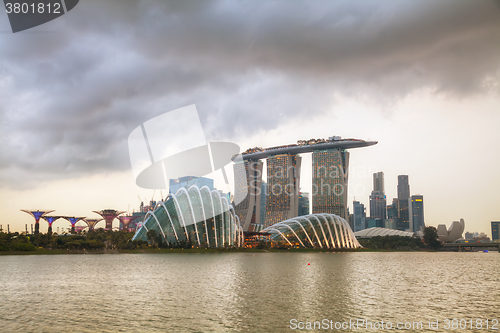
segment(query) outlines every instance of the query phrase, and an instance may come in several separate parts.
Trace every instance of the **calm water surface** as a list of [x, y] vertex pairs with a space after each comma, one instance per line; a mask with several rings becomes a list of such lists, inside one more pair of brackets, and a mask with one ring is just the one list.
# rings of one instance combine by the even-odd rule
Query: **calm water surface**
[[[295, 318], [299, 322], [330, 320], [337, 322], [360, 319], [398, 323], [421, 321], [424, 325], [423, 329], [411, 329], [404, 332], [444, 332], [444, 319], [500, 319], [500, 253], [287, 253], [161, 254], [0, 256], [0, 332], [298, 332], [291, 329], [290, 321]], [[428, 319], [439, 320], [439, 330], [428, 330]], [[314, 330], [318, 332], [363, 332], [367, 329], [357, 330]], [[455, 332], [479, 331], [466, 328]]]

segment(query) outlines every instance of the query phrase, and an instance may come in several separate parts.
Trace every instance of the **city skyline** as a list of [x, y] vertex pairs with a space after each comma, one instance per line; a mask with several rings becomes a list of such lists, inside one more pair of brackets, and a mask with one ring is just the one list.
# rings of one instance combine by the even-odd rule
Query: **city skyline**
[[[351, 211], [354, 198], [367, 206], [374, 172], [384, 171], [386, 198], [397, 198], [397, 175], [410, 175], [413, 193], [425, 195], [425, 225], [449, 224], [461, 218], [467, 221], [467, 231], [491, 233], [490, 222], [500, 220], [498, 207], [500, 180], [496, 168], [500, 161], [498, 126], [500, 122], [500, 57], [498, 7], [495, 2], [447, 1], [405, 1], [389, 6], [383, 3], [359, 1], [327, 3], [273, 1], [266, 6], [258, 3], [188, 2], [169, 4], [152, 0], [145, 6], [111, 0], [103, 7], [101, 1], [89, 0], [76, 7], [67, 15], [24, 33], [4, 34], [0, 40], [0, 142], [0, 224], [22, 232], [34, 219], [19, 209], [52, 209], [58, 215], [98, 218], [92, 211], [110, 208], [124, 211], [150, 199], [154, 191], [140, 189], [135, 185], [127, 149], [127, 138], [131, 131], [150, 119], [177, 108], [196, 103], [207, 141], [231, 141], [241, 148], [276, 146], [309, 138], [326, 138], [333, 135], [379, 141], [375, 147], [351, 152], [349, 164], [348, 204]], [[312, 192], [312, 156], [302, 154], [301, 192]], [[11, 31], [6, 15], [0, 17], [0, 31]], [[471, 165], [465, 157], [472, 154], [482, 162]], [[222, 181], [215, 177], [215, 187], [227, 192]], [[57, 219], [52, 228], [66, 226], [67, 222]], [[113, 29], [99, 23], [114, 21]], [[46, 232], [48, 224], [41, 221], [41, 231]], [[160, 24], [152, 26], [152, 14]], [[232, 166], [228, 166], [226, 172], [231, 179]]]

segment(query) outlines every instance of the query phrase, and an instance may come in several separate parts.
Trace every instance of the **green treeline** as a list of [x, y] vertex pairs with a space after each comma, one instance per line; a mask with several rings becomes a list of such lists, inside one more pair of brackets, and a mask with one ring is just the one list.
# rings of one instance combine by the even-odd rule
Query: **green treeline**
[[378, 236], [367, 239], [360, 239], [358, 240], [363, 247], [371, 249], [380, 250], [417, 250], [421, 248], [423, 244], [420, 238], [409, 237], [399, 236]]
[[[153, 248], [158, 249], [172, 248], [185, 249], [190, 249], [194, 247], [190, 242], [181, 242], [178, 244], [167, 243], [163, 241], [163, 237], [153, 230], [147, 231], [147, 241], [138, 240], [133, 242], [134, 232], [105, 230], [99, 228], [98, 230], [76, 234], [66, 234], [60, 235], [47, 233], [47, 234], [26, 235], [23, 233], [8, 233], [0, 232], [0, 251], [34, 251], [38, 249], [53, 250], [106, 250], [110, 249], [123, 250], [149, 249]], [[438, 239], [436, 227], [427, 227], [424, 231], [423, 239], [413, 237], [393, 236], [379, 236], [366, 239], [359, 239], [360, 244], [365, 248], [376, 250], [407, 250], [430, 249], [437, 249], [441, 248], [441, 244]], [[276, 249], [287, 249], [287, 246], [281, 247], [278, 243], [271, 247], [270, 244], [263, 243], [257, 245], [256, 249], [268, 249], [272, 247]], [[207, 247], [207, 244], [202, 244], [201, 248]]]
[[392, 236], [378, 236], [367, 239], [357, 239], [363, 247], [376, 250], [407, 250], [430, 249], [436, 250], [441, 248], [442, 246], [438, 238], [436, 227], [429, 226], [424, 229], [423, 239], [416, 237]]
[[33, 251], [39, 248], [49, 249], [86, 250], [121, 249], [139, 249], [148, 247], [148, 243], [144, 241], [131, 241], [135, 232], [117, 231], [106, 231], [101, 229], [86, 233], [76, 234], [65, 234], [61, 235], [53, 234], [46, 234], [26, 235], [22, 233], [8, 233], [0, 232], [0, 251]]

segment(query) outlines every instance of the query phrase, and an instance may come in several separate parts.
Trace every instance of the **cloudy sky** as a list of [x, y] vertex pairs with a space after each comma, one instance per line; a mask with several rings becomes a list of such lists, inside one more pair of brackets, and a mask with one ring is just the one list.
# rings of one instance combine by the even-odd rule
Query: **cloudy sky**
[[[127, 139], [132, 130], [149, 119], [187, 105], [196, 104], [207, 139], [234, 142], [242, 148], [288, 144], [300, 139], [325, 138], [332, 135], [378, 140], [378, 146], [351, 150], [349, 196], [368, 205], [373, 172], [384, 171], [388, 200], [396, 196], [397, 174], [409, 174], [412, 194], [424, 194], [425, 224], [438, 226], [464, 217], [467, 231], [491, 232], [490, 221], [500, 219], [500, 148], [500, 1], [437, 0], [421, 1], [186, 1], [82, 0], [71, 12], [49, 23], [12, 35], [6, 14], [0, 14], [0, 223], [19, 232], [34, 221], [19, 209], [54, 209], [56, 214], [96, 217], [91, 211], [112, 208], [131, 211], [139, 206], [139, 197], [150, 199], [154, 192], [136, 187], [129, 160]], [[310, 156], [304, 156], [303, 191], [310, 191]], [[58, 220], [53, 226], [65, 227], [67, 223]]]

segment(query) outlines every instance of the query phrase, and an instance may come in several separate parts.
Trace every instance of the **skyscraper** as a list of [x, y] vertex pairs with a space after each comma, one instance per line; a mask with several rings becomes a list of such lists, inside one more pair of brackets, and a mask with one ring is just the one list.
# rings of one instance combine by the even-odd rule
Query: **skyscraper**
[[261, 207], [261, 189], [263, 162], [259, 160], [236, 161], [233, 167], [234, 171], [235, 187], [235, 202], [239, 202], [235, 206], [235, 212], [239, 219], [244, 231], [254, 231], [258, 229], [256, 225], [261, 225], [261, 215], [260, 211]]
[[398, 183], [397, 187], [398, 193], [398, 199], [408, 199], [410, 196], [409, 180], [409, 176], [407, 175], [398, 175]]
[[491, 222], [492, 236], [492, 241], [495, 242], [500, 242], [500, 221], [493, 221]]
[[309, 213], [309, 193], [305, 192], [301, 192], [299, 196], [299, 205], [298, 216], [302, 216], [310, 214]]
[[397, 229], [404, 231], [410, 229], [410, 217], [409, 213], [410, 209], [410, 196], [409, 179], [408, 175], [398, 175], [398, 206], [398, 216], [399, 220], [397, 224]]
[[411, 206], [410, 223], [410, 228], [413, 232], [417, 232], [425, 228], [424, 218], [423, 195], [411, 195]]
[[347, 203], [348, 168], [349, 164], [349, 152], [343, 149], [328, 149], [324, 150], [317, 150], [313, 152], [312, 157], [312, 213], [324, 213], [335, 214], [347, 220], [348, 220]]
[[353, 231], [357, 231], [362, 230], [366, 228], [366, 213], [364, 205], [358, 201], [353, 201], [353, 221], [354, 227]]
[[386, 213], [386, 198], [384, 190], [384, 172], [373, 173], [373, 183], [374, 188], [370, 196], [370, 218], [375, 219], [382, 219], [382, 220], [386, 219], [387, 214]]
[[392, 204], [387, 206], [387, 220], [384, 221], [385, 227], [391, 229], [397, 229], [398, 227], [399, 220], [398, 213], [399, 202], [397, 198], [393, 198]]
[[373, 187], [374, 187], [373, 191], [378, 192], [385, 193], [384, 177], [384, 173], [382, 172], [378, 172], [373, 175]]
[[264, 228], [279, 222], [298, 216], [298, 207], [300, 183], [301, 157], [295, 154], [281, 154], [277, 155], [272, 155], [267, 158], [267, 165], [268, 193], [266, 209], [266, 218]]

